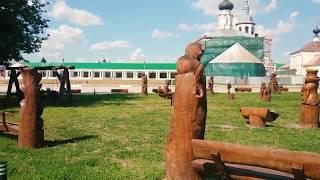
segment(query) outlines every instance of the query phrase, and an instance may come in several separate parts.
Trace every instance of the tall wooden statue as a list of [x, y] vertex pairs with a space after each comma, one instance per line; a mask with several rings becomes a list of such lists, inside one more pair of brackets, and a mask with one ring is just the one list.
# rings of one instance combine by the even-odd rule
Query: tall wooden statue
[[214, 83], [214, 77], [212, 76], [210, 76], [210, 78], [208, 82], [208, 93], [213, 94], [214, 94], [214, 89], [213, 91]]
[[148, 84], [147, 75], [143, 74], [142, 77], [142, 85], [141, 94], [145, 96], [149, 95], [148, 94]]
[[319, 82], [319, 77], [317, 77], [318, 70], [307, 70], [307, 74], [305, 79], [305, 83], [302, 88], [301, 93], [301, 112], [300, 119], [301, 127], [308, 128], [318, 128], [319, 126], [319, 99], [317, 91], [317, 90], [319, 86], [318, 80]]
[[194, 157], [191, 145], [191, 139], [204, 139], [206, 115], [207, 109], [206, 93], [205, 78], [202, 74], [205, 66], [200, 64], [199, 59], [202, 52], [200, 43], [192, 43], [187, 46], [185, 55], [179, 58], [177, 62], [177, 71], [175, 91], [175, 96], [174, 111], [172, 121], [172, 126], [167, 139], [166, 160], [166, 179], [171, 180], [196, 180], [201, 178], [192, 168], [191, 163]]
[[276, 78], [277, 75], [273, 73], [274, 74], [271, 74], [269, 83], [268, 87], [270, 88], [272, 93], [280, 93], [279, 85]]
[[44, 138], [43, 124], [43, 120], [41, 116], [43, 112], [44, 105], [42, 99], [40, 90], [42, 85], [38, 85], [42, 77], [40, 73], [38, 73], [36, 69], [26, 68], [21, 70], [22, 74], [22, 82], [24, 86], [23, 93], [24, 91], [24, 99], [20, 103], [21, 108], [20, 112], [19, 127], [18, 146], [25, 148], [35, 148], [39, 147], [43, 144]]

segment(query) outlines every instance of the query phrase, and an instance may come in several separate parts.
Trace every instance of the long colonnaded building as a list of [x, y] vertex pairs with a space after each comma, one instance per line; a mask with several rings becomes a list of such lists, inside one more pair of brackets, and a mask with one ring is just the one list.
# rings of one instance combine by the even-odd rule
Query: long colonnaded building
[[[16, 67], [23, 66], [35, 67], [48, 66], [62, 66], [60, 65], [68, 66], [73, 66], [76, 68], [69, 70], [69, 76], [71, 80], [141, 80], [142, 74], [146, 74], [150, 80], [171, 80], [175, 79], [176, 71], [176, 63], [121, 63], [83, 62], [76, 62], [54, 63], [30, 63], [18, 63], [11, 65]], [[43, 77], [43, 80], [52, 80], [56, 78], [51, 70], [47, 70], [45, 71], [40, 71]], [[10, 71], [5, 71], [3, 79], [10, 79]]]

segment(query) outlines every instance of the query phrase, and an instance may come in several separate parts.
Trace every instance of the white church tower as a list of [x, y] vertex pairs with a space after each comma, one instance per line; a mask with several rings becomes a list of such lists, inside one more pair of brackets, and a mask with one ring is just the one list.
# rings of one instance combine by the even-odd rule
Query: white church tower
[[233, 16], [231, 12], [232, 11], [234, 7], [233, 3], [232, 3], [228, 0], [223, 0], [219, 5], [219, 9], [220, 11], [218, 17], [218, 30], [229, 30], [233, 29]]
[[248, 0], [244, 0], [243, 9], [243, 15], [239, 18], [239, 22], [236, 25], [236, 30], [237, 30], [244, 33], [248, 34], [255, 35], [255, 27], [256, 23], [253, 20], [252, 16], [250, 16], [250, 9], [249, 5]]

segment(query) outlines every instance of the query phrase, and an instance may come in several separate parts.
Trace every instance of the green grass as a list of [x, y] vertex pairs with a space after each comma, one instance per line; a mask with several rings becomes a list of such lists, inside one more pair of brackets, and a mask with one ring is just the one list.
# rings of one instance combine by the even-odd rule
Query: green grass
[[[46, 107], [43, 113], [46, 147], [34, 150], [16, 148], [17, 138], [0, 133], [0, 158], [8, 161], [9, 179], [162, 179], [165, 175], [164, 159], [166, 136], [170, 126], [172, 111], [169, 100], [165, 100], [154, 95], [143, 97], [136, 95], [98, 95], [94, 96], [76, 96], [72, 105]], [[289, 93], [280, 95], [275, 95], [271, 103], [260, 102], [258, 94], [236, 94], [236, 101], [227, 101], [226, 94], [218, 94], [208, 97], [208, 110], [206, 134], [206, 139], [251, 145], [256, 146], [315, 152], [320, 154], [320, 135], [319, 130], [308, 130], [292, 128], [299, 123], [299, 115], [300, 97], [298, 93]], [[239, 109], [244, 106], [268, 107], [281, 114], [279, 119], [266, 128], [260, 129], [250, 129], [245, 126], [245, 120], [241, 117]], [[0, 108], [0, 110], [15, 111], [14, 121], [18, 120], [18, 107]]]

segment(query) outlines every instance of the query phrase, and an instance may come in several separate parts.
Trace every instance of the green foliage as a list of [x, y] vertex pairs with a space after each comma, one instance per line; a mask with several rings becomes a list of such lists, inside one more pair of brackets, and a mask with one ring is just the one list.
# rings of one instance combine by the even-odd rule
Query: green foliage
[[14, 60], [18, 61], [23, 60], [21, 53], [32, 53], [36, 52], [40, 49], [42, 41], [48, 37], [44, 31], [48, 26], [47, 23], [49, 20], [45, 19], [42, 14], [46, 13], [45, 7], [49, 3], [42, 3], [38, 0], [1, 0], [0, 3], [0, 65], [8, 65], [9, 61]]
[[[165, 175], [165, 151], [166, 137], [170, 127], [172, 115], [172, 108], [169, 100], [165, 100], [155, 95], [144, 97], [137, 95], [105, 95], [87, 96], [81, 95], [75, 97], [73, 105], [67, 104], [61, 107], [46, 107], [43, 113], [46, 147], [35, 150], [20, 149], [16, 147], [17, 139], [0, 133], [0, 159], [8, 160], [9, 179], [162, 179]], [[208, 97], [208, 111], [206, 133], [206, 139], [244, 144], [259, 147], [279, 148], [284, 149], [315, 152], [320, 154], [320, 135], [319, 130], [311, 130], [295, 128], [299, 121], [300, 97], [298, 93], [288, 93], [280, 95], [274, 95], [271, 103], [260, 102], [258, 94], [251, 93], [235, 94], [236, 101], [227, 101], [227, 94], [218, 94]], [[245, 126], [245, 120], [241, 117], [239, 109], [244, 106], [267, 107], [279, 113], [279, 119], [266, 128], [260, 129], [251, 129]], [[18, 107], [13, 106], [5, 109], [0, 107], [0, 110], [15, 111], [14, 121], [18, 121]]]

